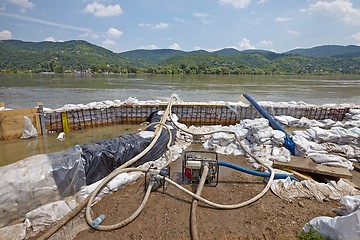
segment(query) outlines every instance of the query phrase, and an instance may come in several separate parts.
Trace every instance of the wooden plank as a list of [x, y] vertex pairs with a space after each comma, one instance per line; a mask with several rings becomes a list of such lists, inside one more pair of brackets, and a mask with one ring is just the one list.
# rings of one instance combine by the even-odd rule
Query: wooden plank
[[274, 162], [274, 167], [280, 168], [291, 169], [298, 171], [313, 173], [328, 176], [351, 179], [352, 175], [348, 169], [344, 168], [332, 167], [319, 164], [318, 164], [314, 162], [310, 159], [301, 157], [292, 157], [291, 161], [286, 163], [275, 161]]
[[16, 139], [21, 137], [24, 127], [24, 116], [30, 117], [29, 118], [36, 129], [37, 129], [38, 133], [41, 131], [40, 121], [38, 111], [38, 109], [34, 108], [30, 109], [12, 110], [0, 111], [0, 124], [1, 128], [0, 129], [1, 133], [0, 135], [2, 140]]
[[353, 163], [354, 170], [358, 171], [359, 173], [360, 171], [360, 163]]
[[314, 180], [310, 175], [306, 173], [302, 173], [291, 169], [287, 170], [292, 173], [293, 173], [294, 177], [295, 177], [299, 180], [308, 180], [314, 183], [316, 183], [318, 182]]

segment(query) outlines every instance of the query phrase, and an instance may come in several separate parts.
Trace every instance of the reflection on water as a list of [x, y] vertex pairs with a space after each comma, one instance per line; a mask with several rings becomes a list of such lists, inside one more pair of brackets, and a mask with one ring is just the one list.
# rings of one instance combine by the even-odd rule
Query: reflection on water
[[80, 145], [89, 143], [95, 141], [117, 137], [124, 134], [137, 132], [141, 125], [116, 125], [114, 126], [109, 126], [98, 128], [92, 128], [66, 133], [65, 139], [61, 141], [57, 139], [58, 134], [50, 134], [43, 136], [39, 136], [35, 138], [25, 139], [0, 141], [0, 166], [6, 165], [31, 156], [38, 154], [57, 152], [73, 147], [78, 144]]
[[57, 108], [69, 103], [84, 104], [95, 101], [113, 100], [118, 99], [123, 100], [129, 97], [136, 97], [140, 100], [151, 100], [169, 97], [175, 93], [184, 101], [240, 101], [242, 93], [248, 93], [255, 99], [259, 101], [273, 101], [277, 102], [302, 101], [313, 104], [338, 103], [351, 103], [360, 105], [360, 76], [354, 76], [247, 76], [225, 75], [105, 75], [63, 75], [19, 74], [0, 74], [0, 101], [4, 101], [8, 108], [19, 108], [34, 107], [38, 101], [43, 102], [44, 107]]

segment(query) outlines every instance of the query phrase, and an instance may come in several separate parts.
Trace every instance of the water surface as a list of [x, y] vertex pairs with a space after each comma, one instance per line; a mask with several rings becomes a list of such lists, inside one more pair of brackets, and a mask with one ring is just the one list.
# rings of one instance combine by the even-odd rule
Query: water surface
[[43, 102], [44, 107], [53, 108], [58, 108], [70, 103], [77, 104], [81, 103], [86, 104], [93, 101], [116, 100], [124, 100], [130, 97], [135, 97], [141, 100], [152, 100], [169, 98], [174, 92], [184, 101], [244, 101], [241, 97], [241, 93], [248, 93], [258, 101], [273, 101], [277, 102], [300, 101], [313, 104], [338, 103], [349, 103], [360, 105], [360, 76], [348, 76], [344, 75], [334, 76], [250, 76], [228, 75], [110, 75], [99, 74], [95, 75], [48, 74], [0, 74], [0, 101], [4, 101], [7, 108], [21, 108], [34, 107], [38, 101]]
[[[52, 75], [30, 74], [6, 74], [0, 73], [0, 102], [5, 102], [6, 107], [15, 109], [36, 107], [38, 101], [43, 102], [44, 107], [53, 108], [59, 108], [66, 104], [85, 104], [96, 101], [113, 100], [124, 100], [130, 97], [136, 97], [140, 100], [147, 100], [166, 99], [176, 93], [184, 101], [246, 101], [241, 97], [241, 93], [248, 93], [258, 101], [272, 101], [276, 102], [301, 101], [313, 104], [338, 103], [349, 103], [360, 105], [360, 76], [247, 76], [225, 75], [103, 75], [80, 75], [60, 74]], [[89, 129], [68, 133], [64, 141], [56, 140], [57, 134], [52, 134], [31, 139], [22, 140], [0, 141], [0, 166], [8, 164], [39, 153], [47, 153], [61, 151], [79, 144], [84, 144], [93, 141], [115, 137], [125, 133], [135, 132], [139, 126], [124, 125]]]

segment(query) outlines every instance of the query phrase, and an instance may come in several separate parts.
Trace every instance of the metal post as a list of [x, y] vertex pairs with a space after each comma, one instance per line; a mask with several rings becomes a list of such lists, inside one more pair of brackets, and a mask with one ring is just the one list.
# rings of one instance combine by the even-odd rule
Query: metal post
[[44, 116], [43, 107], [42, 102], [37, 102], [39, 114], [40, 120], [41, 131], [42, 135], [45, 135], [46, 133], [46, 124]]

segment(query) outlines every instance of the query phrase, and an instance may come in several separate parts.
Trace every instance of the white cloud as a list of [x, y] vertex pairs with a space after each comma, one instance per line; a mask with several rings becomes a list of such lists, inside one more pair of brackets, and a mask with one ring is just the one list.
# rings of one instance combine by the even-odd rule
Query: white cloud
[[100, 38], [101, 37], [97, 34], [92, 32], [84, 32], [86, 33], [82, 33], [78, 36], [81, 38], [86, 38], [95, 39], [95, 40]]
[[148, 50], [158, 49], [158, 47], [154, 44], [149, 45], [142, 48], [144, 49], [150, 49]]
[[290, 18], [278, 17], [276, 17], [274, 21], [277, 22], [288, 22], [294, 19]]
[[222, 5], [230, 5], [237, 9], [241, 9], [245, 8], [250, 4], [251, 0], [219, 0], [219, 3]]
[[106, 47], [116, 46], [114, 45], [116, 45], [115, 41], [109, 39], [105, 39], [107, 40], [102, 41], [102, 45]]
[[354, 41], [354, 44], [359, 45], [360, 45], [360, 32], [355, 34], [354, 34], [348, 37], [347, 39], [349, 39]]
[[258, 3], [258, 4], [262, 4], [268, 2], [268, 0], [259, 0]]
[[182, 23], [186, 21], [185, 20], [177, 17], [176, 18], [175, 16], [174, 21]]
[[51, 36], [48, 37], [43, 40], [44, 41], [55, 42], [55, 39]]
[[170, 25], [167, 23], [162, 22], [157, 24], [156, 24], [152, 27], [155, 29], [164, 29], [169, 28]]
[[118, 4], [114, 5], [110, 5], [106, 6], [102, 4], [97, 2], [92, 2], [94, 3], [89, 4], [85, 7], [84, 12], [94, 14], [94, 16], [98, 17], [102, 17], [115, 16], [122, 14], [123, 12], [120, 5]]
[[194, 13], [193, 16], [199, 19], [200, 19], [200, 21], [204, 24], [208, 24], [212, 22], [211, 20], [207, 20], [212, 16], [206, 13], [196, 12], [198, 13]]
[[181, 50], [181, 46], [179, 44], [175, 43], [174, 43], [168, 47], [171, 49], [180, 50]]
[[34, 7], [35, 5], [31, 2], [27, 0], [10, 0], [10, 2], [19, 6], [23, 8], [30, 9]]
[[109, 28], [107, 32], [106, 33], [108, 36], [113, 37], [120, 37], [123, 33], [123, 32], [115, 28], [111, 28], [113, 27]]
[[292, 30], [287, 30], [286, 33], [292, 35], [299, 35], [300, 33], [300, 32]]
[[238, 42], [238, 45], [240, 50], [255, 49], [255, 46], [251, 45], [250, 40], [249, 40], [245, 38], [244, 38]]
[[0, 40], [7, 40], [12, 39], [12, 33], [8, 30], [4, 30], [0, 32]]
[[170, 27], [170, 24], [162, 22], [157, 24], [148, 23], [144, 24], [146, 23], [140, 23], [139, 26], [141, 27], [145, 27], [153, 29], [165, 29]]
[[323, 13], [340, 18], [341, 19], [347, 23], [352, 25], [356, 25], [356, 26], [360, 25], [360, 8], [355, 8], [350, 0], [339, 0], [327, 1], [323, 0], [325, 1], [318, 1], [315, 3], [310, 5], [306, 12], [313, 13]]
[[263, 40], [259, 42], [258, 46], [263, 49], [268, 49], [272, 47], [273, 46], [273, 42], [269, 40]]

